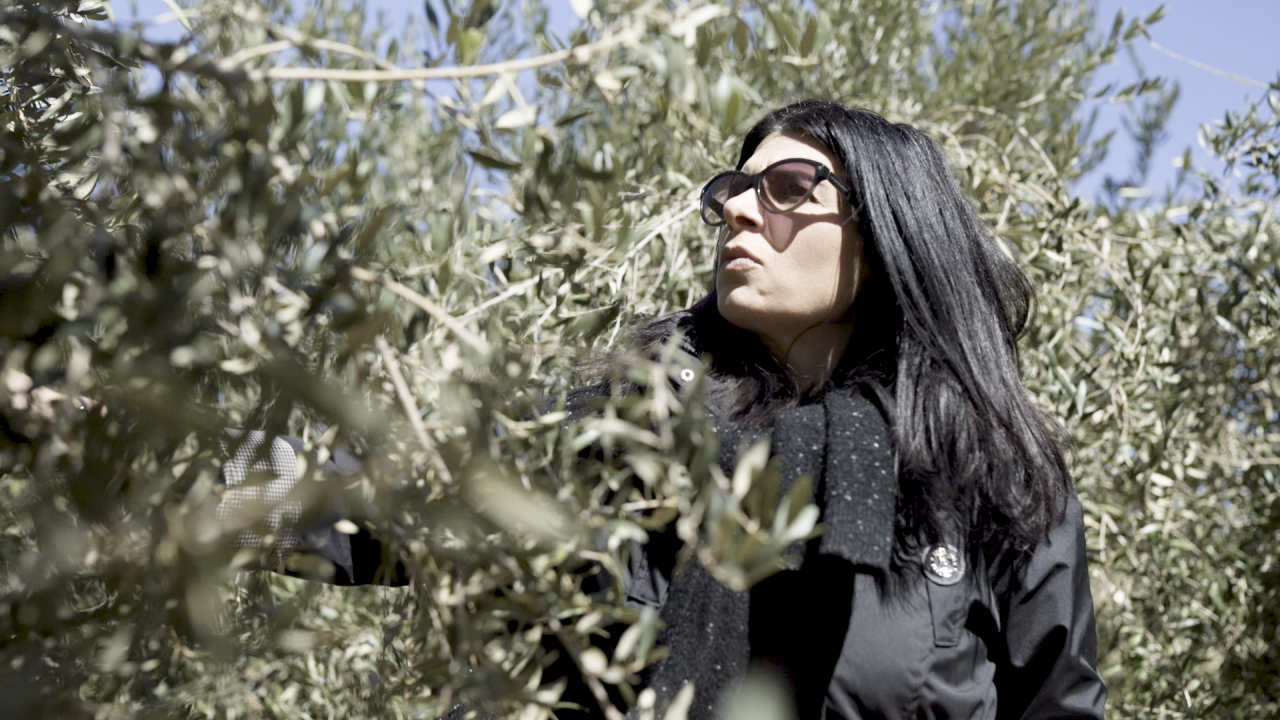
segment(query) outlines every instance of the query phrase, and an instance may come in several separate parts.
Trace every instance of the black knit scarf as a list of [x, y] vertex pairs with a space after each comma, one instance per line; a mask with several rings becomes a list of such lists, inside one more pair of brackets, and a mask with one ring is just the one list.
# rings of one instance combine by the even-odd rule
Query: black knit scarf
[[[817, 715], [849, 622], [854, 572], [887, 572], [892, 549], [897, 491], [887, 422], [877, 406], [861, 395], [841, 390], [829, 392], [821, 402], [781, 412], [771, 432], [772, 455], [779, 461], [783, 494], [798, 477], [809, 475], [814, 484], [814, 500], [820, 507], [824, 533], [804, 548], [801, 567], [772, 576], [745, 592], [734, 592], [715, 580], [701, 564], [692, 561], [674, 577], [660, 615], [666, 626], [660, 641], [671, 653], [653, 669], [648, 680], [659, 696], [659, 708], [691, 681], [695, 686], [695, 699], [689, 713], [690, 720], [711, 720], [724, 691], [753, 665], [766, 665], [781, 675], [792, 692], [800, 720]], [[722, 465], [731, 473], [739, 448], [760, 435], [737, 430], [724, 423], [717, 423]]]

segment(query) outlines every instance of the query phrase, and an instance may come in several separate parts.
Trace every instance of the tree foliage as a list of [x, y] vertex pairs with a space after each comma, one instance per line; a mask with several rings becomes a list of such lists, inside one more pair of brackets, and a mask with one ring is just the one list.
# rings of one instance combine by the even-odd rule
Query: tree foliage
[[[852, 102], [924, 128], [940, 141], [1002, 244], [1030, 273], [1041, 297], [1021, 358], [1029, 388], [1074, 437], [1073, 469], [1085, 507], [1104, 671], [1114, 716], [1257, 717], [1280, 712], [1280, 503], [1279, 243], [1274, 215], [1280, 195], [1280, 87], [1205, 132], [1207, 147], [1233, 164], [1230, 176], [1199, 173], [1162, 201], [1091, 203], [1071, 188], [1108, 148], [1087, 121], [1092, 75], [1158, 18], [1100, 22], [1083, 1], [795, 2], [573, 1], [581, 21], [564, 34], [537, 2], [428, 3], [424, 27], [393, 28], [352, 2], [201, 2], [181, 9], [179, 37], [167, 43], [114, 21], [102, 2], [9, 0], [0, 10], [0, 359], [0, 528], [0, 693], [19, 714], [65, 717], [439, 716], [459, 702], [527, 718], [547, 716], [563, 687], [541, 679], [550, 635], [599, 696], [632, 703], [628, 680], [655, 657], [656, 620], [584, 591], [592, 566], [616, 564], [625, 542], [674, 521], [691, 557], [738, 585], [776, 569], [780, 547], [810, 530], [811, 510], [778, 499], [762, 457], [725, 478], [692, 387], [673, 394], [663, 377], [690, 357], [630, 358], [631, 374], [652, 392], [618, 400], [604, 417], [569, 426], [559, 411], [581, 363], [615, 350], [633, 322], [690, 305], [709, 287], [713, 238], [697, 221], [695, 194], [703, 179], [734, 161], [739, 136], [767, 109], [814, 94]], [[336, 501], [405, 553], [415, 581], [409, 589], [336, 588], [251, 570], [257, 554], [233, 547], [239, 529], [216, 521], [224, 428], [289, 433], [307, 442], [299, 502], [315, 518]], [[339, 447], [363, 457], [365, 474], [328, 480], [316, 470]], [[591, 639], [612, 622], [632, 625], [615, 658], [594, 649]], [[1107, 98], [1155, 97], [1167, 113], [1158, 83], [1147, 78]], [[369, 72], [418, 68], [416, 80]]]

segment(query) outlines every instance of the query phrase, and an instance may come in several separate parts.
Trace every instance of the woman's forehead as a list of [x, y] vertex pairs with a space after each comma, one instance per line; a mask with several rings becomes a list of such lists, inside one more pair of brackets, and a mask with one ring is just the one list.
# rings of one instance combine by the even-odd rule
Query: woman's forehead
[[795, 158], [811, 159], [820, 162], [838, 172], [842, 169], [839, 162], [821, 145], [809, 138], [789, 133], [772, 133], [763, 139], [741, 168], [743, 172], [756, 173], [778, 161]]

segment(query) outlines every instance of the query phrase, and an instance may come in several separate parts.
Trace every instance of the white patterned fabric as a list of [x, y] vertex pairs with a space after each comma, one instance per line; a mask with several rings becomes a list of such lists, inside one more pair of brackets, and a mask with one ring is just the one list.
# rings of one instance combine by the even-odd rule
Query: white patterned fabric
[[[271, 547], [273, 564], [278, 563], [299, 545], [300, 537], [297, 526], [301, 511], [301, 502], [287, 499], [298, 481], [297, 455], [293, 447], [284, 439], [278, 436], [269, 438], [264, 432], [233, 429], [224, 432], [221, 442], [226, 459], [221, 470], [227, 488], [217, 510], [218, 519], [229, 526], [268, 529], [275, 539]], [[244, 529], [237, 537], [235, 543], [239, 547], [263, 547], [265, 538], [258, 532]]]

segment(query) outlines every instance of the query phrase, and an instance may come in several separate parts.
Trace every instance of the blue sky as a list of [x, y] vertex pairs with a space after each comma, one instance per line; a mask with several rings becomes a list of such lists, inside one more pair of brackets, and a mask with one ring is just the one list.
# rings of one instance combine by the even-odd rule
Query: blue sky
[[[1275, 38], [1280, 27], [1280, 0], [1165, 0], [1166, 16], [1152, 28], [1152, 40], [1170, 51], [1209, 66], [1266, 84], [1275, 80], [1280, 72], [1280, 42]], [[1222, 171], [1197, 144], [1197, 129], [1201, 124], [1219, 121], [1227, 110], [1243, 108], [1248, 100], [1261, 97], [1263, 89], [1236, 82], [1170, 57], [1138, 40], [1137, 56], [1148, 72], [1179, 83], [1182, 93], [1168, 128], [1169, 138], [1155, 156], [1148, 185], [1158, 190], [1171, 181], [1176, 173], [1173, 163], [1190, 146], [1195, 164], [1218, 172]], [[1079, 183], [1076, 190], [1088, 197], [1095, 197], [1105, 175], [1127, 178], [1134, 158], [1130, 148], [1118, 141], [1104, 165]], [[1117, 11], [1124, 10], [1129, 17], [1146, 16], [1162, 4], [1159, 0], [1095, 0], [1102, 26], [1109, 27]], [[169, 11], [162, 0], [116, 0], [112, 6], [122, 19], [133, 16], [132, 6], [136, 6], [138, 18], [156, 17]], [[411, 13], [424, 19], [421, 0], [367, 0], [370, 8], [383, 10], [389, 17]], [[1098, 77], [1098, 88], [1110, 81], [1127, 85], [1134, 75], [1126, 60], [1122, 58]], [[1099, 132], [1119, 127], [1123, 113], [1121, 105], [1099, 104]], [[567, 0], [552, 0], [552, 26], [567, 27], [576, 19]]]
[[[1275, 81], [1280, 73], [1280, 0], [1165, 0], [1166, 16], [1152, 28], [1151, 39], [1170, 51], [1221, 70], [1266, 84]], [[1227, 110], [1245, 108], [1246, 101], [1260, 98], [1265, 90], [1236, 82], [1169, 57], [1139, 39], [1137, 56], [1148, 72], [1179, 82], [1182, 91], [1169, 125], [1169, 139], [1154, 158], [1149, 185], [1159, 189], [1171, 182], [1176, 172], [1172, 162], [1191, 146], [1194, 164], [1221, 172], [1221, 166], [1211, 162], [1197, 142], [1197, 130], [1201, 124], [1219, 121]], [[1093, 198], [1105, 172], [1125, 178], [1132, 163], [1132, 153], [1113, 151], [1102, 171], [1085, 178], [1076, 189]], [[1153, 0], [1098, 0], [1097, 6], [1106, 26], [1121, 8], [1130, 16], [1146, 16], [1163, 3]], [[1098, 129], [1118, 128], [1122, 112], [1118, 105], [1102, 106]], [[1133, 76], [1124, 61], [1099, 76], [1099, 86], [1110, 81], [1124, 82]]]

